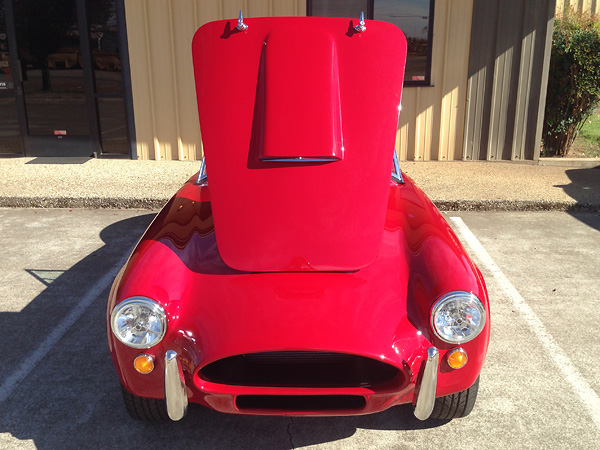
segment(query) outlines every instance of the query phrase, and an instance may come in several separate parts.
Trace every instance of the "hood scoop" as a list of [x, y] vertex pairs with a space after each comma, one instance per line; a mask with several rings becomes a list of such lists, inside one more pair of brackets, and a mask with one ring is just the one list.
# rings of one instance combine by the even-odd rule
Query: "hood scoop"
[[[340, 99], [340, 85], [336, 42], [332, 35], [322, 30], [316, 30], [310, 35], [311, 52], [309, 61], [300, 60], [297, 56], [306, 52], [307, 40], [305, 35], [293, 30], [283, 30], [271, 32], [265, 40], [260, 64], [254, 123], [256, 127], [259, 160], [277, 162], [327, 162], [341, 160], [343, 156], [342, 121]], [[301, 80], [300, 84], [292, 85], [293, 80]]]
[[235, 20], [208, 23], [198, 30], [193, 40], [193, 55], [199, 113], [217, 243], [222, 258], [231, 268], [247, 271], [352, 271], [367, 266], [377, 257], [383, 233], [406, 54], [406, 41], [401, 31], [390, 23], [368, 21], [365, 32], [355, 31], [356, 20], [334, 18], [291, 17], [244, 19], [245, 28], [239, 29]]

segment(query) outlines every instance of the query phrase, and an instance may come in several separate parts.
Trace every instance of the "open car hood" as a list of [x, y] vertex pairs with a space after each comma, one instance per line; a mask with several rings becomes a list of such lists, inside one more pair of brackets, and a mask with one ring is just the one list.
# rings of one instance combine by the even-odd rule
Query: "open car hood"
[[365, 267], [377, 257], [382, 238], [406, 56], [406, 40], [401, 31], [390, 23], [367, 21], [365, 32], [354, 31], [359, 20], [308, 17], [246, 19], [247, 30], [239, 30], [237, 20], [208, 23], [198, 30], [193, 41], [193, 54], [199, 113], [218, 249], [225, 263], [235, 269], [247, 271], [350, 271]]

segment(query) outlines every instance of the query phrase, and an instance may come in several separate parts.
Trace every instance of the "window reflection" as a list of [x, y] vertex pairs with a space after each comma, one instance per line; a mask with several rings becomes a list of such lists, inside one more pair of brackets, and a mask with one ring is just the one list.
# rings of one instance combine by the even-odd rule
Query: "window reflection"
[[101, 136], [103, 153], [110, 153], [127, 154], [129, 151], [129, 142], [126, 124], [125, 107], [123, 98], [98, 98], [98, 106], [100, 121]]
[[351, 18], [353, 17], [358, 18], [362, 10], [367, 15], [368, 7], [368, 0], [312, 0], [310, 15], [314, 16], [331, 17]]
[[81, 60], [81, 52], [75, 0], [15, 0], [15, 21], [29, 129], [31, 135], [80, 136], [89, 136], [89, 126]]
[[10, 65], [10, 56], [8, 44], [8, 39], [6, 26], [6, 22], [4, 2], [0, 2], [0, 94], [6, 91], [14, 89], [12, 74], [12, 69]]
[[[124, 15], [124, 0], [0, 0], [0, 141], [1, 153], [12, 147], [3, 143], [7, 136], [16, 136], [19, 146], [23, 140], [30, 151], [47, 151], [45, 146], [74, 137], [71, 143], [82, 143], [85, 152], [87, 142], [103, 144], [102, 153], [129, 153], [124, 85], [122, 75], [121, 44], [119, 40], [125, 33], [121, 19]], [[12, 6], [10, 17], [6, 17], [6, 5]], [[17, 44], [9, 53], [9, 40]], [[18, 61], [19, 67], [11, 67], [11, 61]], [[6, 32], [8, 23], [11, 33]]]
[[123, 84], [121, 70], [121, 63], [116, 12], [114, 0], [88, 0], [87, 3], [90, 43], [90, 49], [91, 47], [96, 87], [97, 94], [117, 94], [122, 95], [123, 91]]
[[21, 143], [17, 112], [16, 107], [16, 101], [14, 97], [8, 97], [6, 98], [0, 98], [0, 153], [21, 153]]
[[361, 11], [365, 12], [367, 18], [389, 22], [399, 27], [404, 33], [407, 39], [407, 59], [404, 82], [409, 85], [425, 85], [430, 84], [430, 67], [432, 44], [433, 0], [353, 0], [349, 1], [337, 0], [308, 0], [308, 14], [314, 16], [343, 17], [351, 18], [359, 16]]
[[428, 60], [430, 49], [429, 33], [430, 15], [430, 0], [375, 0], [374, 5], [374, 19], [390, 22], [399, 27], [404, 33], [407, 39], [407, 60], [405, 76], [405, 81], [428, 81]]

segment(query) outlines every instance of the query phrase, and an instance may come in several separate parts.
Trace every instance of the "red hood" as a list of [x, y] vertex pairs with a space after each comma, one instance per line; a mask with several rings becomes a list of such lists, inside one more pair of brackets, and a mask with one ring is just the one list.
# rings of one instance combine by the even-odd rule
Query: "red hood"
[[232, 268], [249, 271], [356, 270], [370, 264], [377, 256], [381, 244], [406, 55], [406, 42], [401, 30], [388, 23], [367, 21], [365, 32], [354, 32], [358, 20], [294, 17], [247, 19], [248, 28], [242, 32], [236, 29], [237, 21], [220, 21], [206, 24], [197, 31], [192, 43], [200, 121], [210, 186], [217, 244], [223, 260]]

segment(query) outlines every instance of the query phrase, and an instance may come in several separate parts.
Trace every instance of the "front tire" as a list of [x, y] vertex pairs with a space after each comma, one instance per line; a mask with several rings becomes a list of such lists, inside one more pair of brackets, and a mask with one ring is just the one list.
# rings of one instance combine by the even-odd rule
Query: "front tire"
[[444, 420], [465, 417], [470, 414], [474, 406], [477, 397], [479, 382], [479, 377], [470, 388], [451, 395], [436, 398], [433, 410], [430, 416], [430, 419]]
[[121, 386], [123, 400], [126, 408], [131, 417], [137, 420], [148, 421], [165, 421], [169, 420], [167, 412], [165, 400], [161, 399], [146, 398], [137, 396], [131, 393]]

